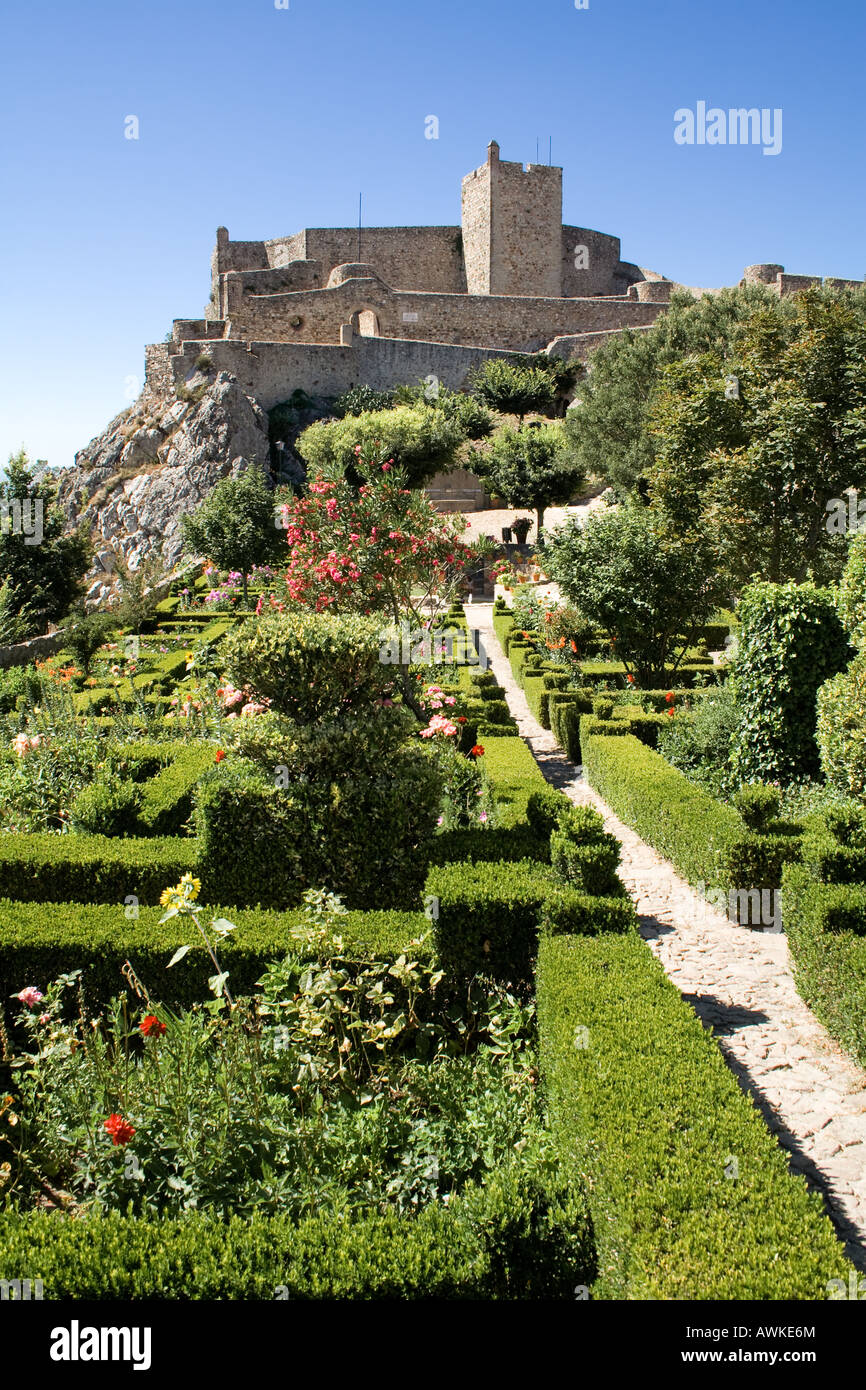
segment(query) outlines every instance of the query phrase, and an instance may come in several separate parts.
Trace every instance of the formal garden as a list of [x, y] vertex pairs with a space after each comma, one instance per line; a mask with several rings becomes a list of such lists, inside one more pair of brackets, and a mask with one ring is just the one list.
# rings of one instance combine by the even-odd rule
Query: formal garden
[[[551, 786], [522, 736], [465, 598], [479, 568], [498, 583], [491, 628], [534, 717], [612, 811], [738, 925], [764, 931], [761, 902], [776, 893], [800, 996], [852, 1061], [866, 1067], [866, 540], [850, 523], [850, 497], [866, 484], [866, 310], [861, 296], [816, 290], [783, 302], [755, 288], [675, 304], [651, 331], [622, 335], [596, 353], [590, 374], [537, 362], [488, 364], [465, 393], [356, 393], [295, 438], [291, 405], [273, 420], [307, 466], [305, 482], [270, 490], [257, 469], [224, 481], [187, 522], [189, 565], [157, 590], [125, 572], [117, 606], [89, 615], [74, 604], [88, 544], [57, 529], [26, 554], [21, 535], [0, 534], [0, 622], [7, 645], [63, 622], [56, 652], [0, 671], [0, 1043], [0, 1279], [42, 1281], [45, 1298], [827, 1300], [852, 1269], [822, 1192], [798, 1173], [707, 1029], [648, 948], [603, 815]], [[432, 505], [423, 484], [454, 463], [473, 468], [497, 498], [536, 513], [537, 548], [507, 558]], [[545, 531], [545, 510], [583, 496], [607, 487], [599, 507]], [[22, 457], [7, 472], [6, 498], [39, 494]]]

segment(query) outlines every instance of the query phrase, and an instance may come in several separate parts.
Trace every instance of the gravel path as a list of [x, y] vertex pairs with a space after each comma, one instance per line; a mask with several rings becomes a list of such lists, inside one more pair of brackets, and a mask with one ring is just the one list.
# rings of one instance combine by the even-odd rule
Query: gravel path
[[466, 609], [470, 626], [484, 630], [487, 653], [519, 729], [549, 782], [563, 790], [574, 803], [594, 805], [623, 846], [620, 873], [637, 907], [641, 933], [677, 988], [717, 1039], [729, 1065], [789, 1155], [791, 1166], [822, 1192], [851, 1261], [866, 1270], [866, 1075], [838, 1046], [797, 995], [785, 935], [733, 925], [705, 901], [675, 872], [675, 868], [616, 817], [532, 715], [492, 629], [492, 605], [473, 604]]

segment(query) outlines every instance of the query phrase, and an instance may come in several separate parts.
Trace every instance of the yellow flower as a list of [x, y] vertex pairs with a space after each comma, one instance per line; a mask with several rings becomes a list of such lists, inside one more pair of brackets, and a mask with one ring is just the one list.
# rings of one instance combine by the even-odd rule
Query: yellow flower
[[182, 876], [180, 883], [176, 886], [165, 889], [161, 895], [160, 905], [166, 908], [174, 908], [179, 911], [186, 909], [197, 899], [201, 888], [201, 881], [187, 873]]

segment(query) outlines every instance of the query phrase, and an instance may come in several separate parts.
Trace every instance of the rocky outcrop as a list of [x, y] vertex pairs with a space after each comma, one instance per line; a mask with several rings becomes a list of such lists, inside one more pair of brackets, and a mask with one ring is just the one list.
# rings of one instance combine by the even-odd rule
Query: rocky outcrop
[[90, 528], [97, 557], [86, 595], [90, 604], [104, 601], [112, 590], [112, 573], [119, 553], [134, 570], [146, 559], [157, 558], [165, 569], [174, 567], [182, 557], [182, 516], [194, 510], [220, 479], [257, 465], [269, 471], [268, 420], [256, 401], [245, 393], [233, 375], [222, 371], [216, 377], [198, 374], [187, 382], [186, 399], [158, 395], [146, 390], [132, 407], [118, 416], [76, 456], [74, 467], [61, 479], [59, 501], [71, 526], [84, 521]]

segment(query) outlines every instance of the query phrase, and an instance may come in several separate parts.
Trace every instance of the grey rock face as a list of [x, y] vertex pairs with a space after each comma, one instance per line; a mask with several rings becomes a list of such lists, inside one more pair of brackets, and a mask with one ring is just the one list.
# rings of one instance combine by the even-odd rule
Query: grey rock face
[[182, 515], [194, 511], [220, 479], [256, 465], [269, 470], [269, 448], [266, 417], [254, 399], [245, 394], [234, 376], [223, 371], [213, 380], [199, 375], [188, 382], [191, 389], [205, 388], [198, 401], [179, 401], [145, 392], [131, 408], [115, 418], [105, 430], [76, 455], [75, 466], [61, 479], [59, 500], [71, 525], [84, 521], [90, 526], [97, 555], [88, 597], [92, 603], [102, 597], [113, 555], [119, 552], [133, 570], [148, 558], [157, 557], [166, 569], [175, 566], [182, 558]]

